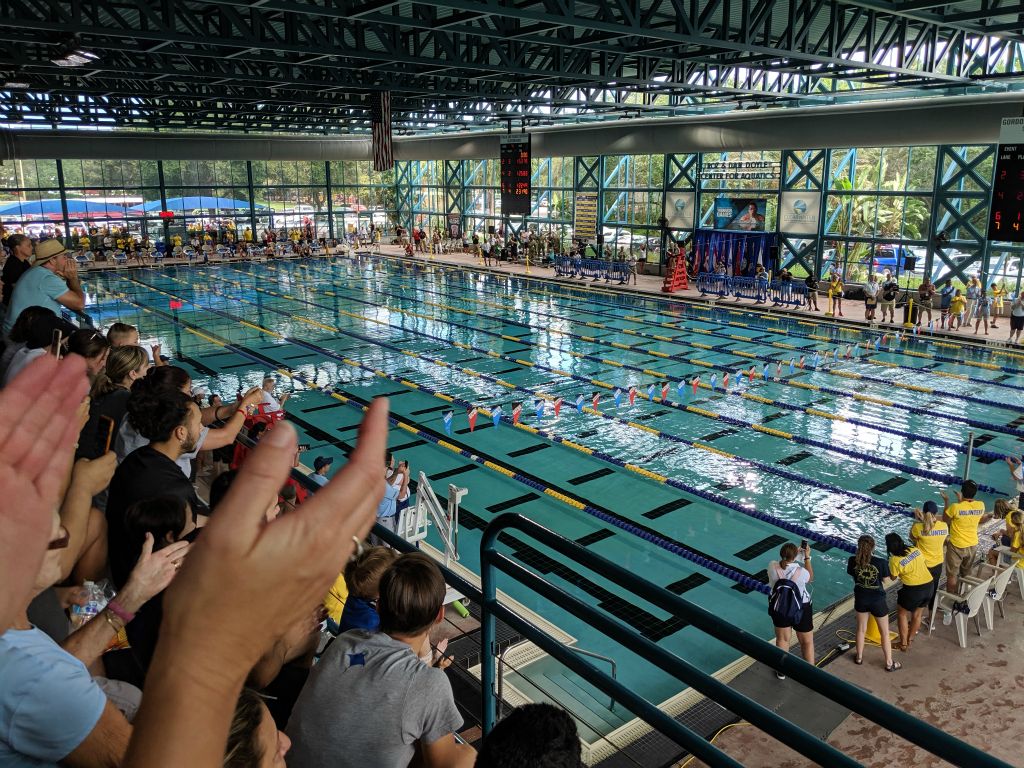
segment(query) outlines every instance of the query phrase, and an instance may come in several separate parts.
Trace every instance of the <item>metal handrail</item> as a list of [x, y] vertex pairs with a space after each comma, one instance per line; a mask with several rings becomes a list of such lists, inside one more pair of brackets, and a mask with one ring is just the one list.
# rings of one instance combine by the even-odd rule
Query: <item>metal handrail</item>
[[[510, 512], [498, 516], [486, 527], [481, 541], [482, 619], [483, 656], [489, 661], [494, 644], [496, 620], [500, 619], [591, 683], [698, 757], [712, 765], [737, 765], [736, 762], [679, 722], [575, 654], [497, 601], [496, 568], [617, 642], [627, 646], [665, 671], [805, 756], [828, 766], [858, 766], [856, 761], [797, 726], [642, 636], [640, 633], [519, 565], [496, 549], [498, 533], [514, 528], [639, 597], [737, 650], [788, 675], [806, 687], [956, 765], [1009, 768], [1008, 764], [971, 746], [742, 629], [532, 521]], [[486, 662], [482, 665], [484, 733], [490, 732], [495, 714], [493, 664]]]
[[[617, 681], [617, 663], [613, 658], [580, 648], [574, 645], [567, 645], [569, 649], [579, 654], [604, 661], [609, 663], [611, 668], [611, 676], [613, 681]], [[609, 709], [614, 711], [616, 703], [614, 697], [610, 697], [610, 702]]]

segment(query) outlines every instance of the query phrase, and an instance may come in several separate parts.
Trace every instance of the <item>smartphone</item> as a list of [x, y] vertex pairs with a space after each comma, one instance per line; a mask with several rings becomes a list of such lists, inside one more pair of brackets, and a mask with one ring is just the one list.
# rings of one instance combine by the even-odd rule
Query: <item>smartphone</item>
[[808, 548], [808, 544], [807, 540], [802, 540], [800, 546], [801, 550], [805, 550]]
[[301, 452], [305, 452], [309, 450], [311, 445], [307, 444], [299, 444], [298, 447], [298, 451]]
[[62, 350], [63, 335], [61, 330], [54, 330], [53, 333], [51, 345], [52, 349], [55, 350], [55, 355], [58, 360], [61, 360]]
[[96, 430], [96, 436], [97, 444], [103, 447], [103, 454], [107, 454], [110, 450], [116, 424], [113, 418], [101, 414], [98, 419]]

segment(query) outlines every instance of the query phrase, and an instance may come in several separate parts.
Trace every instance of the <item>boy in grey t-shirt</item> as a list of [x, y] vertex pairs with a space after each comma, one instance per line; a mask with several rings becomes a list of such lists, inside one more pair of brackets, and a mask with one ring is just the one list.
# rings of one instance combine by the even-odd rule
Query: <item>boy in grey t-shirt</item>
[[381, 621], [381, 633], [353, 630], [337, 637], [314, 668], [291, 714], [287, 732], [294, 744], [287, 761], [292, 768], [387, 768], [409, 765], [418, 743], [428, 765], [472, 766], [477, 755], [472, 748], [455, 742], [454, 731], [462, 725], [447, 676], [439, 669], [427, 665], [417, 656], [427, 643], [431, 627], [442, 619], [445, 584], [436, 563], [421, 553], [411, 553], [398, 558], [381, 579], [378, 609]]

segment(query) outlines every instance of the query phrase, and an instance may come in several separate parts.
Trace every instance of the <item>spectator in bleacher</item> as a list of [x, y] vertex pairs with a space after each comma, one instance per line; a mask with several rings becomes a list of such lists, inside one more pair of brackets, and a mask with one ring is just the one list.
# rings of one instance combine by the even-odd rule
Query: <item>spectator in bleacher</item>
[[15, 285], [23, 274], [31, 267], [31, 258], [33, 254], [33, 246], [31, 238], [24, 234], [12, 234], [7, 238], [6, 245], [10, 252], [4, 264], [0, 281], [2, 281], [2, 297], [0, 297], [0, 313], [6, 310], [10, 304]]
[[105, 366], [110, 347], [109, 343], [104, 335], [99, 330], [82, 328], [73, 332], [69, 337], [68, 346], [69, 352], [76, 354], [84, 358], [86, 362], [87, 375], [92, 385]]
[[[59, 645], [29, 623], [24, 606], [11, 627], [0, 638], [0, 677], [5, 682], [0, 690], [0, 764], [18, 766], [64, 764], [89, 768], [119, 765], [127, 747], [132, 727], [86, 668], [96, 663], [117, 633], [149, 599], [171, 581], [187, 551], [187, 544], [152, 554], [150, 539], [125, 586], [107, 607]], [[49, 544], [35, 583], [37, 591], [43, 591], [62, 578], [61, 554], [70, 545], [70, 534], [53, 511]]]
[[397, 558], [395, 551], [387, 547], [379, 546], [365, 548], [361, 553], [347, 563], [343, 575], [347, 596], [336, 627], [328, 627], [336, 634], [358, 629], [374, 632], [380, 628], [380, 619], [377, 610], [381, 580], [384, 574]]
[[241, 693], [233, 716], [222, 768], [285, 768], [285, 757], [291, 746], [291, 742], [283, 732], [279, 731], [263, 699], [255, 692], [248, 688], [244, 688]]
[[115, 322], [108, 330], [107, 334], [107, 338], [112, 347], [127, 346], [139, 346], [140, 339], [138, 330], [135, 326], [119, 322]]
[[357, 630], [340, 635], [321, 657], [297, 702], [287, 729], [294, 746], [289, 762], [293, 768], [331, 767], [386, 768], [409, 764], [419, 749], [425, 764], [433, 766], [472, 766], [477, 755], [470, 746], [457, 743], [453, 734], [462, 724], [447, 677], [439, 669], [426, 665], [418, 658], [432, 627], [443, 619], [446, 586], [438, 566], [428, 557], [418, 552], [400, 556], [381, 579], [379, 604], [380, 633]]
[[326, 485], [329, 479], [327, 476], [332, 464], [332, 459], [327, 456], [319, 456], [314, 459], [314, 473], [309, 476], [311, 480], [321, 486]]
[[583, 768], [581, 744], [575, 720], [564, 710], [550, 704], [537, 703], [519, 706], [498, 723], [483, 741], [476, 762], [476, 768]]
[[[949, 537], [946, 543], [945, 566], [947, 581], [947, 591], [958, 595], [959, 577], [968, 575], [973, 567], [978, 541], [978, 528], [989, 520], [993, 516], [986, 513], [984, 503], [974, 499], [978, 489], [976, 482], [968, 479], [964, 481], [957, 493], [957, 502], [952, 504], [944, 490], [941, 494], [944, 501], [943, 519], [949, 527]], [[952, 622], [952, 613], [946, 613], [943, 618], [945, 625]]]
[[115, 575], [124, 573], [124, 562], [131, 562], [132, 550], [127, 527], [127, 512], [133, 504], [158, 497], [170, 497], [188, 505], [194, 515], [205, 514], [208, 508], [199, 498], [193, 485], [183, 473], [177, 462], [182, 455], [194, 451], [200, 434], [200, 416], [198, 406], [184, 393], [176, 391], [157, 393], [133, 392], [128, 404], [128, 417], [149, 443], [129, 454], [120, 464], [111, 482], [106, 508], [109, 554], [112, 571]]
[[266, 376], [263, 381], [261, 397], [261, 401], [264, 407], [263, 411], [268, 414], [284, 410], [284, 406], [286, 402], [290, 397], [290, 393], [286, 393], [280, 396], [276, 396], [275, 389], [276, 382], [273, 376]]
[[101, 417], [113, 420], [113, 437], [116, 437], [127, 411], [127, 405], [132, 384], [145, 376], [150, 366], [148, 355], [141, 346], [120, 346], [112, 349], [107, 356], [106, 365], [93, 382], [90, 392], [91, 401], [89, 421], [83, 429], [79, 441], [79, 448], [76, 455], [80, 457], [95, 458], [104, 453], [108, 447], [113, 449], [113, 438], [109, 446], [99, 444], [100, 439], [105, 442], [105, 434], [99, 434]]
[[31, 306], [42, 306], [50, 309], [59, 315], [64, 307], [72, 311], [83, 311], [85, 306], [85, 296], [78, 277], [77, 264], [60, 241], [52, 239], [42, 241], [35, 246], [33, 266], [20, 277], [14, 289], [3, 324], [4, 335], [8, 335], [22, 311]]
[[[383, 496], [379, 503], [377, 511], [377, 524], [392, 532], [397, 534], [397, 523], [398, 519], [397, 502], [401, 487], [397, 487], [390, 482], [390, 478], [395, 473], [388, 473], [385, 479]], [[375, 545], [384, 545], [385, 541], [374, 535], [370, 535], [370, 542]]]
[[38, 322], [46, 322], [45, 318], [57, 318], [51, 310], [41, 307], [29, 307], [21, 315], [13, 327], [7, 339], [0, 359], [0, 384], [6, 378], [6, 374], [15, 355], [20, 351], [26, 348], [30, 330], [34, 328]]
[[396, 527], [404, 511], [409, 506], [410, 494], [409, 486], [411, 478], [411, 473], [409, 467], [408, 462], [403, 460], [398, 462], [397, 466], [394, 471], [388, 479], [389, 484], [398, 488], [398, 493], [396, 497]]
[[[26, 328], [24, 345], [13, 353], [4, 374], [3, 385], [11, 381], [25, 367], [34, 359], [48, 355], [55, 357], [63, 357], [67, 352], [67, 340], [76, 329], [73, 325], [47, 309], [45, 314], [41, 314]], [[60, 343], [56, 342], [56, 334], [60, 332]]]

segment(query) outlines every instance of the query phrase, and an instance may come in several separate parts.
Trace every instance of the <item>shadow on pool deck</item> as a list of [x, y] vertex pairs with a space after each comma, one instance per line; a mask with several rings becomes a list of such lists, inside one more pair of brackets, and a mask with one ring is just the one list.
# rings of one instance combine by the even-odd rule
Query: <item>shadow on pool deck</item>
[[[970, 623], [967, 649], [958, 647], [955, 629], [938, 622], [931, 638], [923, 628], [909, 653], [895, 653], [905, 667], [894, 674], [883, 671], [881, 649], [866, 648], [864, 666], [854, 666], [852, 649], [827, 667], [830, 673], [860, 686], [913, 715], [1015, 766], [1022, 763], [1020, 739], [1024, 731], [1024, 604], [1015, 582], [1006, 596], [1005, 620], [996, 615], [993, 632], [983, 628], [980, 639]], [[923, 767], [944, 766], [949, 764], [857, 715], [849, 715], [830, 732], [828, 742], [870, 768], [895, 765]], [[746, 766], [772, 768], [803, 768], [809, 761], [756, 729], [748, 726], [727, 729], [714, 744]], [[818, 705], [813, 698], [806, 698], [805, 712], [793, 716], [813, 732], [822, 715], [811, 710]], [[805, 698], [809, 692], [795, 682], [770, 679], [770, 684], [786, 691], [785, 699]], [[697, 768], [706, 764], [694, 759], [686, 768]]]

